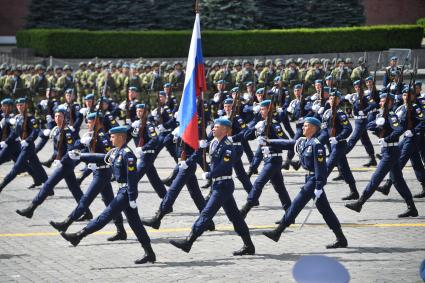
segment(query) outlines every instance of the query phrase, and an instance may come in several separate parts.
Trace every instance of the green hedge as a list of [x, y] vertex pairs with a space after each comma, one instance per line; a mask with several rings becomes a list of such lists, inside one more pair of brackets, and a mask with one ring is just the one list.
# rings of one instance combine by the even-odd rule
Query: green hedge
[[[391, 48], [420, 48], [423, 35], [423, 28], [417, 25], [388, 25], [384, 26], [350, 27], [340, 28], [265, 30], [233, 31], [202, 31], [202, 40], [204, 56], [237, 56], [294, 54], [366, 51], [381, 50]], [[147, 58], [164, 57], [187, 57], [191, 31], [95, 31], [64, 29], [30, 29], [18, 31], [17, 36], [17, 47], [33, 48], [38, 55], [65, 58], [84, 58], [99, 57], [124, 58], [143, 57]]]
[[418, 24], [416, 25], [422, 26], [424, 31], [424, 37], [425, 35], [425, 18], [422, 18], [418, 19], [416, 23]]

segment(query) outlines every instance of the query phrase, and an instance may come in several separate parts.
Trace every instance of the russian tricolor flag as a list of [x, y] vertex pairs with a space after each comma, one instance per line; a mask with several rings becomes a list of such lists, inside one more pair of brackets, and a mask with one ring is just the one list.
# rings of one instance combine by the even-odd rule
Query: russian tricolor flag
[[191, 41], [187, 63], [185, 80], [182, 98], [178, 111], [178, 115], [177, 119], [180, 124], [179, 129], [179, 136], [182, 137], [183, 141], [195, 150], [199, 147], [198, 138], [198, 117], [196, 103], [196, 98], [200, 96], [202, 92], [206, 91], [206, 84], [204, 66], [204, 59], [202, 53], [200, 26], [200, 16], [197, 12], [195, 20]]

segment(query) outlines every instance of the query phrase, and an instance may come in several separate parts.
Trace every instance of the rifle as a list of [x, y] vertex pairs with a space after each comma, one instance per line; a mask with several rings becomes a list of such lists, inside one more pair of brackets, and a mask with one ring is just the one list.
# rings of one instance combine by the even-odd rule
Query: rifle
[[25, 111], [23, 113], [23, 120], [24, 118], [23, 125], [23, 132], [21, 138], [21, 140], [25, 140], [28, 136], [28, 122], [27, 113], [27, 109], [25, 109]]
[[[388, 115], [390, 108], [389, 110], [390, 93], [390, 89], [388, 86], [386, 97], [384, 102], [382, 118], [383, 117], [385, 120]], [[379, 134], [379, 138], [384, 138], [386, 133], [385, 128], [385, 124]]]
[[102, 95], [100, 98], [100, 99], [94, 123], [93, 131], [93, 135], [92, 137], [90, 146], [91, 152], [95, 152], [96, 149], [97, 137], [99, 130], [99, 129], [97, 126], [98, 120], [99, 122], [100, 117], [99, 117], [102, 105], [103, 99], [105, 98], [107, 86], [107, 81], [105, 80], [104, 86], [103, 88]]
[[270, 130], [272, 122], [274, 111], [277, 95], [273, 95], [271, 101], [270, 105], [269, 106], [267, 115], [266, 120], [265, 137], [266, 138], [268, 138], [270, 133]]
[[363, 102], [364, 93], [363, 84], [363, 80], [360, 76], [359, 92], [359, 110], [362, 111], [363, 111], [364, 107]]
[[64, 130], [66, 122], [65, 120], [65, 116], [64, 114], [64, 119], [60, 129], [60, 135], [57, 146], [58, 147], [58, 151], [55, 159], [58, 160], [60, 160], [62, 157], [63, 146], [64, 134], [65, 131]]
[[145, 108], [142, 116], [141, 123], [141, 124], [139, 128], [139, 136], [140, 138], [137, 146], [139, 147], [143, 147], [145, 142], [144, 139], [144, 132], [146, 124], [147, 116], [147, 109]]
[[337, 132], [336, 125], [337, 108], [337, 107], [335, 103], [334, 102], [331, 108], [332, 114], [332, 124], [331, 135], [329, 136], [333, 137], [336, 137], [336, 130]]
[[[411, 130], [413, 127], [412, 107], [412, 95], [415, 95], [415, 79], [417, 72], [418, 57], [415, 62], [413, 64], [413, 71], [411, 75], [407, 97], [406, 109], [407, 121], [407, 130]], [[413, 91], [412, 89], [413, 86]]]
[[373, 78], [373, 82], [372, 97], [375, 102], [378, 102], [379, 100], [379, 94], [376, 88], [376, 74], [380, 64], [381, 56], [382, 52], [380, 52], [378, 58], [375, 68]]

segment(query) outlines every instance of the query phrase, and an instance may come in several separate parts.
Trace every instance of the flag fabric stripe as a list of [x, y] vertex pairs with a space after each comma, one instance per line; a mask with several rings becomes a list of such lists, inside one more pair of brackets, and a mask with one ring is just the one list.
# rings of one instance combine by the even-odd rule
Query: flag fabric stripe
[[179, 129], [179, 135], [183, 140], [186, 143], [194, 149], [198, 149], [198, 119], [196, 103], [196, 98], [201, 95], [201, 91], [206, 91], [206, 84], [204, 68], [204, 59], [202, 55], [202, 51], [199, 14], [196, 14], [187, 63], [185, 80], [182, 98], [180, 103], [177, 120], [180, 124]]

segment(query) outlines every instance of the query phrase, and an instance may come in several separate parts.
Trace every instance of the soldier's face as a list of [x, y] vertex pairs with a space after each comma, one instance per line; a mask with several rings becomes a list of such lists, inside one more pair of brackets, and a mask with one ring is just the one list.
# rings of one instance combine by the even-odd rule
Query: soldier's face
[[102, 102], [102, 110], [107, 110], [109, 108], [109, 104], [105, 102]]
[[171, 92], [171, 88], [169, 87], [164, 87], [164, 92], [168, 94], [169, 93]]
[[354, 88], [356, 92], [359, 92], [360, 88], [359, 85], [355, 85]]
[[56, 124], [60, 127], [61, 127], [64, 121], [64, 115], [61, 113], [55, 113], [55, 115], [54, 119]]
[[261, 106], [260, 108], [260, 112], [263, 119], [266, 119], [267, 117], [268, 112], [269, 110], [268, 106]]
[[89, 131], [92, 131], [94, 127], [95, 121], [97, 119], [91, 119], [87, 121], [87, 124]]
[[221, 91], [225, 89], [225, 84], [223, 84], [219, 83], [218, 85], [217, 83], [217, 89]]
[[160, 103], [164, 104], [166, 101], [166, 96], [162, 95], [159, 96], [160, 102]]
[[390, 66], [393, 67], [397, 66], [397, 60], [391, 60], [390, 62]]
[[224, 109], [226, 113], [230, 113], [232, 109], [232, 104], [225, 104], [224, 107]]
[[339, 104], [339, 98], [335, 96], [331, 96], [330, 98], [329, 96], [329, 102], [331, 106], [338, 106]]
[[368, 88], [372, 88], [373, 84], [373, 81], [372, 80], [368, 80], [367, 82], [366, 80], [366, 84]]
[[309, 138], [313, 137], [317, 130], [317, 127], [315, 125], [305, 122], [303, 125], [303, 135], [308, 138]]
[[263, 99], [263, 94], [259, 93], [257, 93], [256, 96], [257, 99], [260, 103]]
[[3, 104], [2, 103], [1, 108], [2, 112], [6, 114], [7, 114], [11, 113], [12, 109], [12, 106], [11, 105]]
[[144, 108], [137, 108], [136, 110], [136, 114], [139, 119], [142, 119], [144, 111]]
[[131, 100], [135, 99], [137, 94], [134, 90], [130, 90], [129, 92], [129, 96]]
[[23, 113], [26, 109], [26, 104], [24, 103], [18, 103], [16, 106], [16, 107], [20, 113]]
[[65, 96], [66, 102], [70, 103], [71, 102], [73, 101], [73, 94], [69, 93], [66, 93]]
[[301, 94], [301, 89], [294, 89], [294, 95], [298, 98], [300, 98]]
[[415, 90], [416, 94], [420, 94], [421, 92], [422, 87], [420, 85], [416, 85], [415, 88]]
[[113, 146], [117, 147], [121, 147], [125, 142], [126, 138], [126, 134], [111, 134], [111, 141], [113, 145]]
[[319, 83], [316, 83], [315, 86], [315, 88], [317, 92], [321, 91], [322, 87], [323, 86]]
[[[385, 105], [385, 102], [386, 98], [382, 98], [380, 99], [380, 103], [379, 103], [381, 108], [383, 109]], [[391, 99], [389, 99], [388, 106], [389, 109], [391, 109], [393, 105], [393, 100]]]
[[213, 128], [213, 136], [220, 140], [225, 136], [227, 135], [229, 127], [217, 124], [215, 124]]

